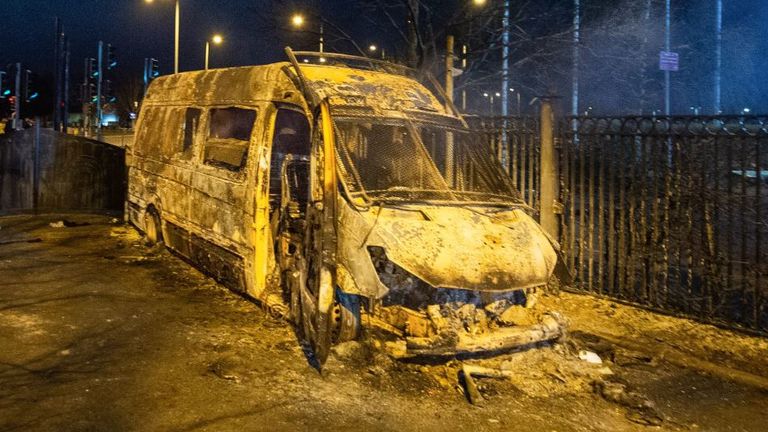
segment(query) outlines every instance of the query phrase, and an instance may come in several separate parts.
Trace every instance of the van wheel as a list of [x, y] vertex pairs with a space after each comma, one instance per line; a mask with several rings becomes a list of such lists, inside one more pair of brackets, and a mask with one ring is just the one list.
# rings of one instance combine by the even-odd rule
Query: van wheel
[[333, 331], [332, 343], [340, 343], [357, 339], [360, 329], [360, 301], [358, 296], [346, 294], [337, 289], [335, 293], [335, 301], [332, 309]]
[[145, 218], [144, 222], [145, 230], [145, 234], [147, 238], [147, 242], [152, 245], [162, 242], [161, 224], [159, 216], [157, 212], [154, 208], [149, 208], [145, 213]]

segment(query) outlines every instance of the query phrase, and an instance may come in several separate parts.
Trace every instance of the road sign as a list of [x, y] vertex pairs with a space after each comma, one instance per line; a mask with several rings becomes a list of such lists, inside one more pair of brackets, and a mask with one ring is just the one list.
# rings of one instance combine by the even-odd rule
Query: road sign
[[675, 71], [675, 72], [679, 70], [679, 54], [675, 52], [665, 51], [661, 51], [659, 57], [659, 69], [663, 71]]

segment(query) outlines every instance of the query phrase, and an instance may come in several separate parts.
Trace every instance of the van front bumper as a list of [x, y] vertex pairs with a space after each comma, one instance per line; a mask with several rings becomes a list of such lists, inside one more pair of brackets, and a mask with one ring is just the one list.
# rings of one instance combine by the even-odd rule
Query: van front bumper
[[452, 356], [465, 354], [496, 353], [518, 349], [523, 349], [539, 343], [553, 341], [559, 339], [565, 335], [567, 326], [565, 319], [555, 312], [545, 316], [538, 325], [502, 327], [486, 333], [474, 335], [465, 332], [445, 333], [430, 337], [407, 337], [402, 341], [388, 344], [389, 351], [393, 356], [401, 358], [425, 356]]

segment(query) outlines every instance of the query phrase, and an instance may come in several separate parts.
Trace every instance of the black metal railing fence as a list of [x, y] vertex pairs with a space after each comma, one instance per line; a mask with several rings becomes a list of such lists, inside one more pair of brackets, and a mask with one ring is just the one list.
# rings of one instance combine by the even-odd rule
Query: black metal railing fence
[[[559, 157], [561, 215], [560, 240], [568, 264], [575, 274], [574, 289], [608, 296], [671, 313], [689, 316], [704, 321], [768, 333], [768, 278], [768, 258], [764, 242], [768, 237], [768, 120], [759, 116], [723, 116], [719, 117], [667, 117], [563, 118], [557, 123], [556, 140]], [[529, 203], [538, 200], [537, 157], [539, 144], [537, 124], [534, 120], [496, 119], [485, 120], [480, 134], [497, 145], [506, 139], [510, 149], [508, 164], [511, 175]]]

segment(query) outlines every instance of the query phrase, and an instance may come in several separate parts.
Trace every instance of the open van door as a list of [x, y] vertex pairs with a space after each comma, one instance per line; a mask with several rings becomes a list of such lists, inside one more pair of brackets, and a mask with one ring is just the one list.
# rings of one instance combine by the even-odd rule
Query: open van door
[[303, 333], [306, 340], [310, 344], [319, 368], [323, 365], [328, 356], [331, 347], [333, 330], [332, 309], [334, 303], [336, 248], [336, 212], [337, 186], [333, 129], [327, 101], [320, 104], [320, 113], [314, 128], [310, 161], [310, 173], [309, 198], [306, 210], [306, 229], [302, 245], [298, 247], [287, 282], [290, 289], [292, 316]]

